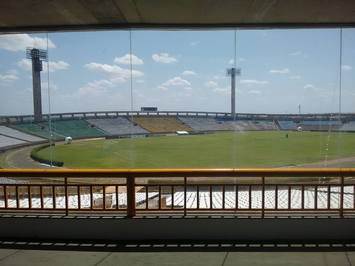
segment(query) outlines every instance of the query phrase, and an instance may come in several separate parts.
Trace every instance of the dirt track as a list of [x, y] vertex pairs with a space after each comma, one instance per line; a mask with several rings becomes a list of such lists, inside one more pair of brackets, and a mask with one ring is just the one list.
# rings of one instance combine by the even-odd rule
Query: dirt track
[[1, 155], [3, 157], [2, 159], [3, 165], [0, 165], [1, 167], [5, 168], [48, 168], [48, 167], [33, 160], [30, 156], [32, 149], [37, 146], [28, 146], [26, 147], [20, 148], [12, 150], [7, 151]]

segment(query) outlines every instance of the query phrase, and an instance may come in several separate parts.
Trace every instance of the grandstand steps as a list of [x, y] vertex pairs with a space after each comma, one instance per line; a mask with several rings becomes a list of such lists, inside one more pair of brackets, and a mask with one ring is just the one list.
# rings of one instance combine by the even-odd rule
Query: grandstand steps
[[5, 150], [5, 149], [19, 146], [23, 145], [28, 143], [28, 142], [21, 140], [20, 140], [13, 138], [2, 135], [0, 135], [0, 150]]
[[56, 120], [51, 122], [51, 127], [52, 131], [50, 132], [49, 126], [49, 122], [32, 123], [13, 124], [12, 127], [20, 131], [35, 135], [43, 138], [48, 139], [51, 137], [55, 140], [64, 140], [64, 138], [69, 136], [73, 138], [79, 138], [100, 137], [105, 136], [105, 133], [91, 126], [87, 121], [83, 120]]
[[185, 124], [180, 120], [176, 117], [159, 117], [141, 116], [137, 116], [129, 119], [134, 123], [137, 124], [144, 129], [152, 133], [169, 133], [179, 131], [192, 131], [192, 128]]
[[120, 135], [141, 134], [147, 133], [149, 132], [142, 128], [138, 125], [134, 125], [130, 120], [125, 117], [119, 117], [115, 118], [107, 118], [89, 119], [87, 120], [89, 124], [93, 125], [98, 129], [103, 130], [101, 131], [106, 132], [106, 135], [114, 136], [116, 135]]
[[40, 138], [31, 134], [28, 134], [10, 127], [2, 126], [0, 126], [0, 150], [3, 150], [12, 148], [20, 146], [38, 143], [45, 142], [46, 140], [42, 138]]

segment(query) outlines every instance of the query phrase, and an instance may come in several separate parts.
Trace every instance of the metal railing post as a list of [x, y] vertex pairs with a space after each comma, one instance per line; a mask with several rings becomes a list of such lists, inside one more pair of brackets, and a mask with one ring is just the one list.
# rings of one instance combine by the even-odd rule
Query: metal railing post
[[5, 185], [3, 186], [4, 196], [4, 204], [6, 210], [8, 207], [8, 201], [7, 186]]
[[344, 176], [341, 176], [340, 179], [341, 184], [340, 189], [340, 206], [339, 215], [342, 219], [343, 217], [343, 213], [344, 197]]
[[262, 207], [262, 214], [261, 212], [262, 218], [264, 218], [265, 212], [265, 178], [263, 175], [262, 180], [262, 204], [261, 209]]
[[187, 205], [186, 207], [187, 201], [187, 197], [186, 199], [187, 195], [187, 190], [186, 192], [187, 188], [187, 178], [185, 175], [184, 180], [184, 216], [188, 215], [187, 214]]
[[131, 218], [135, 216], [136, 215], [135, 196], [135, 177], [131, 176], [127, 176], [126, 178], [127, 196], [127, 217]]
[[67, 177], [64, 178], [65, 192], [65, 215], [67, 216], [69, 215], [68, 196], [68, 182]]

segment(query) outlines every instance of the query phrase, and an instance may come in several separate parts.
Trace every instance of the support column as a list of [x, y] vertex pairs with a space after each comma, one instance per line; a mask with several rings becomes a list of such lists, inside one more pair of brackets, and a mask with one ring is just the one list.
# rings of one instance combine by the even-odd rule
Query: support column
[[33, 90], [33, 94], [34, 114], [34, 121], [37, 122], [41, 121], [42, 119], [42, 111], [41, 92], [41, 84], [40, 71], [37, 70], [36, 64], [41, 64], [38, 62], [35, 61], [37, 60], [33, 60], [32, 63], [32, 70]]
[[235, 68], [232, 69], [235, 71], [232, 71], [231, 76], [231, 115], [233, 120], [235, 120], [236, 116], [235, 109], [235, 73], [236, 75], [235, 70]]

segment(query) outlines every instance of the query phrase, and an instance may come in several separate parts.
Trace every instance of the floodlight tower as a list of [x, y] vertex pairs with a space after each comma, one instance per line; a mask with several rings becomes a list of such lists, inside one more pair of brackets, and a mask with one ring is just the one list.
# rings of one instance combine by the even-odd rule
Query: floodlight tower
[[241, 70], [242, 69], [233, 67], [234, 68], [231, 68], [227, 69], [227, 75], [231, 76], [231, 115], [233, 120], [235, 120], [236, 116], [235, 107], [235, 97], [236, 79], [236, 75], [240, 76], [241, 72]]
[[32, 60], [32, 73], [33, 89], [33, 93], [34, 115], [34, 122], [38, 122], [42, 120], [42, 111], [41, 90], [41, 80], [40, 73], [43, 69], [42, 61], [47, 61], [48, 59], [47, 55], [47, 51], [34, 48], [27, 48], [26, 51], [26, 58]]

